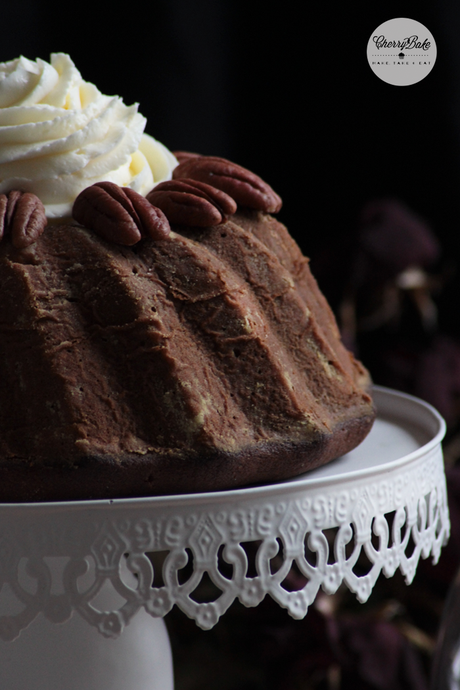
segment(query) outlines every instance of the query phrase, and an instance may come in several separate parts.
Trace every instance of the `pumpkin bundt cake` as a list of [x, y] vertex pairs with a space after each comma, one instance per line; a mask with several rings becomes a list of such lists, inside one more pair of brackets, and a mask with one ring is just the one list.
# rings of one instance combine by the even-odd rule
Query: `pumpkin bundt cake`
[[[36, 185], [0, 153], [0, 438], [0, 502], [126, 497], [228, 489], [292, 478], [352, 450], [368, 434], [375, 416], [367, 372], [342, 345], [334, 318], [310, 271], [308, 262], [282, 224], [273, 217], [282, 203], [272, 189], [254, 174], [224, 159], [181, 153], [172, 155], [152, 139], [143, 144], [144, 159], [139, 163], [139, 137], [127, 154], [134, 181], [143, 165], [153, 172], [146, 191], [135, 182], [103, 172], [101, 180], [87, 174], [88, 185], [81, 184], [81, 171], [68, 172], [55, 185], [63, 190], [62, 198], [43, 191], [47, 185], [41, 178]], [[80, 123], [92, 105], [91, 91], [65, 55], [52, 56], [58, 84], [66, 79], [73, 95], [80, 89]], [[40, 91], [51, 94], [29, 108], [36, 125], [66, 117], [55, 86]], [[78, 177], [72, 219], [62, 215], [72, 174]], [[156, 175], [150, 151], [158, 144], [157, 157], [170, 164], [170, 171]], [[11, 118], [12, 104], [0, 108], [0, 127]], [[3, 67], [8, 78], [17, 71], [20, 59]], [[36, 63], [20, 63], [21, 70], [36, 70]], [[81, 153], [84, 135], [76, 134]], [[102, 169], [89, 157], [93, 172]], [[31, 154], [25, 168], [35, 165]], [[99, 111], [112, 107], [106, 101]]]

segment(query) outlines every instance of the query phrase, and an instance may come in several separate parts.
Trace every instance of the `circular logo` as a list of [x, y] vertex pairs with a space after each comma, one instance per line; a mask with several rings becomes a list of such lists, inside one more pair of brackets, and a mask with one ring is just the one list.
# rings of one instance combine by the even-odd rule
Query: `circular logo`
[[426, 77], [433, 68], [437, 53], [435, 40], [429, 30], [419, 22], [406, 18], [397, 18], [385, 22], [376, 28], [369, 38], [367, 49], [367, 56], [369, 64], [374, 73], [383, 81], [396, 86], [405, 86], [417, 83]]

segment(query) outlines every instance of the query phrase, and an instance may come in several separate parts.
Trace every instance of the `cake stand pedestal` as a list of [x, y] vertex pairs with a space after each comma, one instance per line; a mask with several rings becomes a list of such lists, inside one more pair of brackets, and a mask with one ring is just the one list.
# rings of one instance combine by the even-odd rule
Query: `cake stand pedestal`
[[[1, 504], [0, 513], [0, 686], [11, 690], [170, 690], [173, 686], [171, 651], [162, 619], [175, 604], [205, 630], [213, 626], [237, 597], [245, 606], [256, 606], [268, 594], [294, 618], [303, 618], [321, 588], [331, 594], [343, 583], [364, 603], [381, 573], [390, 578], [399, 567], [408, 584], [414, 577], [420, 557], [437, 559], [450, 531], [441, 443], [445, 422], [430, 406], [412, 397], [384, 389], [375, 388], [378, 417], [369, 437], [354, 451], [302, 477], [274, 485], [213, 493], [133, 499], [39, 504]], [[294, 563], [304, 576], [306, 584], [298, 591], [289, 591], [282, 586]], [[216, 587], [212, 601], [199, 601], [195, 593], [205, 573]], [[249, 574], [248, 556], [255, 552], [254, 571]], [[368, 567], [364, 575], [358, 565], [364, 557]]]

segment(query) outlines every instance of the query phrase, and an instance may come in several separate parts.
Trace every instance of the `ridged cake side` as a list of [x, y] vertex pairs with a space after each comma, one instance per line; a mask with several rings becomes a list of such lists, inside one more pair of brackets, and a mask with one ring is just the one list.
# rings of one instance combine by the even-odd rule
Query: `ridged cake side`
[[294, 476], [352, 449], [366, 436], [375, 418], [366, 373], [341, 344], [335, 321], [310, 272], [308, 263], [282, 225], [264, 213], [240, 211], [223, 224], [205, 229], [183, 227], [163, 241], [144, 240], [133, 248], [116, 246], [77, 226], [49, 226], [36, 243], [20, 251], [8, 243], [0, 247], [0, 501], [96, 498], [231, 488]]

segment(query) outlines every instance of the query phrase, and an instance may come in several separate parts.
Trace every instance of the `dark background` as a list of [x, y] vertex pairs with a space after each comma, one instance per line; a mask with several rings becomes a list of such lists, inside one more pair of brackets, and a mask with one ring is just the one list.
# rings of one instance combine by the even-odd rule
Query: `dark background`
[[[460, 337], [458, 311], [460, 242], [459, 221], [460, 156], [460, 9], [454, 0], [431, 2], [306, 3], [209, 0], [155, 0], [121, 6], [89, 3], [69, 4], [19, 0], [1, 6], [0, 62], [20, 56], [48, 59], [51, 52], [68, 52], [86, 80], [94, 82], [104, 94], [120, 94], [128, 105], [137, 101], [148, 120], [147, 131], [172, 150], [183, 149], [227, 157], [253, 170], [269, 182], [285, 201], [280, 218], [320, 270], [324, 253], [340, 255], [342, 240], [356, 231], [360, 210], [369, 200], [392, 197], [401, 201], [424, 220], [440, 241], [443, 261], [454, 267], [439, 302], [440, 332]], [[332, 681], [340, 660], [330, 645], [327, 629], [329, 619], [312, 610], [303, 622], [292, 622], [282, 610], [268, 602], [254, 610], [231, 609], [212, 633], [203, 633], [176, 611], [170, 619], [180, 689], [209, 687], [290, 690], [297, 688], [365, 688], [426, 690], [429, 665], [444, 596], [456, 566], [460, 547], [442, 568], [423, 564], [413, 586], [406, 588], [398, 574], [374, 593], [369, 608], [339, 605], [334, 622], [350, 641], [353, 628], [362, 641], [356, 663], [342, 664], [342, 684]], [[438, 53], [434, 69], [421, 83], [406, 87], [391, 86], [376, 78], [366, 60], [366, 46], [372, 32], [384, 21], [400, 16], [415, 19], [428, 27], [436, 41]], [[389, 638], [400, 645], [407, 670], [376, 686], [363, 678], [358, 659], [382, 659], [383, 640], [374, 635], [386, 623], [381, 612], [395, 599], [402, 615], [391, 622]], [[418, 648], [406, 630], [414, 630], [423, 642]], [[343, 659], [354, 659], [345, 643]], [[290, 667], [292, 683], [282, 684]], [[271, 673], [275, 661], [283, 672]], [[369, 654], [360, 653], [368, 642]], [[389, 646], [389, 658], [396, 658]]]

